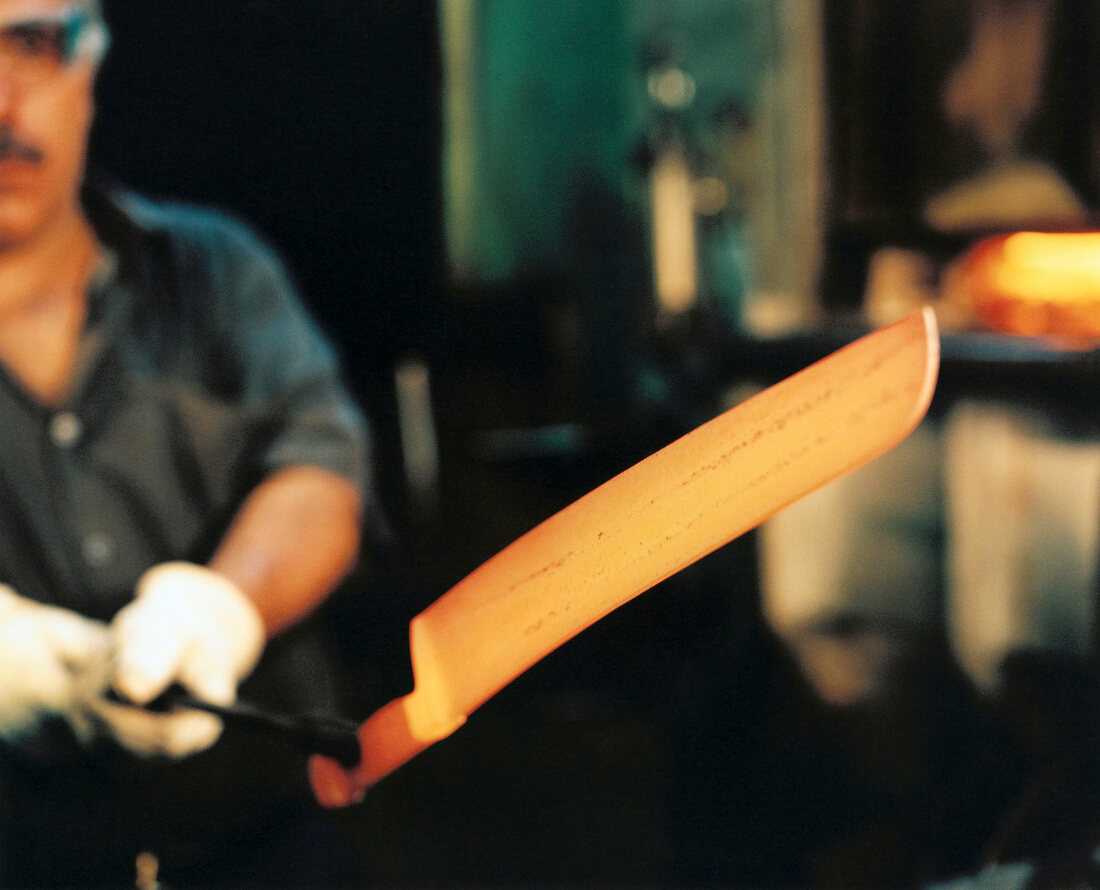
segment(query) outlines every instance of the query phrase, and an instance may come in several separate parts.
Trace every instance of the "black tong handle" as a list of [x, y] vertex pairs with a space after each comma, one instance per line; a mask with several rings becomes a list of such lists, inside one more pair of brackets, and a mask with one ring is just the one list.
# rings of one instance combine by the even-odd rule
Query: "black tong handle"
[[[229, 705], [218, 705], [195, 697], [180, 685], [174, 685], [145, 706], [145, 710], [162, 713], [181, 708], [199, 710], [219, 716], [227, 725], [271, 733], [290, 740], [308, 752], [328, 756], [347, 768], [353, 768], [359, 764], [361, 757], [357, 723], [342, 718], [320, 715], [301, 715], [276, 712], [242, 701]], [[114, 701], [129, 705], [112, 690], [107, 695]]]

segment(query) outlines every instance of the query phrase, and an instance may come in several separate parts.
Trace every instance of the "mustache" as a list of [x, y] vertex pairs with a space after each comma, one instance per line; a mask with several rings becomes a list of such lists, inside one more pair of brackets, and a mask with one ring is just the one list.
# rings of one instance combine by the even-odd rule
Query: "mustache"
[[42, 163], [45, 158], [44, 152], [35, 146], [21, 140], [12, 132], [11, 127], [0, 127], [0, 161], [11, 159], [38, 164]]

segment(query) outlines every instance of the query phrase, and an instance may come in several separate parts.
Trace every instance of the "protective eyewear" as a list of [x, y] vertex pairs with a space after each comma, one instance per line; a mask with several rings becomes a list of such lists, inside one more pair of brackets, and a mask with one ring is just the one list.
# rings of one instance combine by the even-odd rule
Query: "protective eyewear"
[[10, 22], [0, 26], [0, 71], [13, 78], [20, 86], [35, 86], [58, 75], [79, 57], [90, 50], [100, 54], [105, 49], [107, 37], [104, 25], [83, 11], [74, 9], [57, 16], [46, 16]]

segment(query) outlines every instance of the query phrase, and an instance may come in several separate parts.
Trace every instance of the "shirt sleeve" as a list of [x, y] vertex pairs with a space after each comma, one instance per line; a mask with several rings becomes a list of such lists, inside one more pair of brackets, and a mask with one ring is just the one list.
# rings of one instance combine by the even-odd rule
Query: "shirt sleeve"
[[290, 465], [315, 465], [350, 479], [366, 497], [371, 487], [368, 425], [344, 382], [336, 350], [305, 307], [283, 266], [272, 250], [246, 228], [227, 221], [223, 256], [212, 264], [216, 291], [215, 348], [220, 356], [217, 366], [232, 368], [239, 398], [265, 418], [254, 458], [261, 476]]

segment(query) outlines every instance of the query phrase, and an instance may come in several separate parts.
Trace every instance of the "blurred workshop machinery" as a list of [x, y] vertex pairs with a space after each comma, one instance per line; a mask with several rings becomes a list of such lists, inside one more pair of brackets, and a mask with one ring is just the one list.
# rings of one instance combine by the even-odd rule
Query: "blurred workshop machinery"
[[[758, 883], [802, 878], [777, 866], [784, 843], [799, 849], [799, 864], [876, 817], [909, 835], [881, 857], [885, 869], [949, 868], [975, 858], [1033, 769], [1042, 773], [1058, 746], [986, 760], [991, 737], [1015, 753], [1020, 725], [985, 724], [979, 697], [1000, 695], [997, 658], [1023, 652], [1011, 665], [1018, 688], [1037, 681], [1046, 657], [1071, 656], [1090, 672], [1098, 516], [1095, 344], [995, 328], [976, 309], [966, 277], [971, 248], [989, 236], [1028, 227], [1089, 228], [1097, 202], [1096, 10], [1058, 0], [902, 0], [896, 3], [711, 0], [531, 3], [445, 0], [439, 5], [442, 54], [442, 208], [445, 257], [443, 348], [434, 355], [443, 494], [435, 503], [477, 513], [480, 540], [454, 541], [448, 556], [471, 564], [593, 485], [757, 387], [799, 368], [860, 332], [924, 303], [936, 305], [944, 330], [944, 374], [932, 418], [900, 454], [765, 527], [759, 583], [755, 536], [677, 583], [674, 605], [659, 589], [621, 619], [658, 658], [615, 652], [623, 638], [596, 636], [563, 652], [547, 682], [613, 698], [631, 686], [667, 706], [673, 677], [693, 694], [677, 701], [715, 733], [666, 738], [675, 753], [704, 750], [693, 785], [712, 794], [682, 802], [674, 857]], [[990, 598], [971, 579], [993, 560], [1005, 582]], [[1065, 729], [1073, 709], [1036, 717]], [[966, 805], [946, 789], [967, 773]], [[953, 810], [933, 829], [916, 814]], [[867, 717], [886, 698], [892, 721]], [[691, 723], [656, 722], [673, 736]]]

